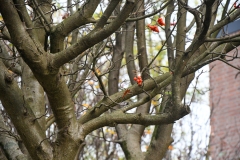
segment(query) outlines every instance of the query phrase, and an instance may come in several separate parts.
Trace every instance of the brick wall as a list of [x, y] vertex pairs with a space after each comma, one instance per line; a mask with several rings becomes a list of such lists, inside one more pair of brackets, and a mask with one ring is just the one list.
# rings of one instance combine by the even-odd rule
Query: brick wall
[[[240, 73], [236, 78], [236, 76], [239, 71], [220, 61], [216, 61], [210, 65], [210, 69], [212, 69], [210, 73], [210, 105], [212, 110], [211, 114], [211, 128], [210, 149], [210, 153], [213, 160], [239, 160], [240, 154]], [[238, 57], [240, 57], [240, 46], [230, 52], [228, 55], [234, 55], [238, 54]], [[232, 64], [232, 65], [240, 67], [240, 60], [239, 58], [232, 61], [228, 63]]]

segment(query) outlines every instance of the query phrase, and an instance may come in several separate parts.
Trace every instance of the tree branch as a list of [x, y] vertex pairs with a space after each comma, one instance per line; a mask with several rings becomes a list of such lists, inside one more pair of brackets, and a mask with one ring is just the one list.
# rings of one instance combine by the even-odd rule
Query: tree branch
[[178, 111], [180, 112], [172, 113], [164, 113], [157, 115], [143, 115], [140, 113], [127, 113], [127, 114], [121, 111], [117, 111], [110, 113], [112, 114], [107, 114], [94, 119], [94, 120], [89, 121], [82, 125], [81, 129], [78, 131], [80, 132], [83, 137], [83, 135], [85, 136], [96, 129], [106, 126], [111, 126], [113, 127], [118, 124], [130, 124], [128, 123], [135, 124], [139, 124], [147, 126], [150, 125], [157, 125], [174, 123], [177, 120], [183, 117], [189, 113], [189, 108], [185, 108], [183, 107]]
[[[122, 91], [112, 95], [109, 98], [107, 97], [104, 98], [99, 102], [91, 109], [84, 115], [79, 119], [79, 123], [81, 124], [86, 123], [86, 122], [99, 116], [106, 111], [120, 102], [122, 102], [128, 99], [133, 96], [145, 92], [143, 91], [147, 91], [151, 90], [156, 87], [160, 89], [160, 88], [164, 87], [170, 83], [171, 79], [172, 78], [171, 73], [168, 72], [158, 77], [154, 78], [154, 80], [150, 78], [151, 79], [146, 80], [143, 82], [143, 86], [142, 88], [140, 87], [136, 84], [131, 87], [127, 88], [128, 89], [130, 90], [132, 94], [127, 94], [127, 95], [123, 97], [122, 95], [123, 95], [125, 91]], [[158, 85], [159, 83], [159, 87]]]
[[[18, 132], [27, 148], [31, 156], [36, 158], [39, 159], [51, 159], [53, 155], [52, 154], [52, 148], [49, 142], [47, 141], [42, 142], [45, 136], [45, 133], [40, 126], [37, 121], [34, 121], [36, 118], [33, 113], [27, 102], [24, 101], [24, 98], [21, 91], [18, 86], [18, 85], [13, 79], [12, 75], [5, 67], [1, 60], [0, 61], [0, 68], [1, 66], [0, 75], [0, 98], [2, 103], [4, 107], [11, 119]], [[8, 98], [11, 97], [11, 99]]]
[[[1, 57], [0, 59], [3, 58], [3, 62], [8, 69], [12, 71], [18, 75], [21, 75], [22, 73], [21, 66], [17, 63], [12, 60], [11, 61], [12, 57], [8, 54], [6, 47], [6, 45], [2, 42], [4, 41], [0, 41], [0, 53]], [[5, 59], [7, 60], [4, 60]]]
[[112, 0], [108, 6], [99, 20], [96, 24], [95, 27], [95, 29], [99, 29], [103, 28], [107, 21], [111, 15], [113, 11], [114, 11], [118, 4], [119, 4], [120, 0]]
[[129, 15], [135, 5], [136, 4], [128, 1], [127, 1], [124, 7], [121, 12], [117, 17], [116, 19], [112, 21], [109, 25], [105, 26], [103, 29], [99, 30], [97, 29], [92, 31], [87, 35], [83, 37], [75, 44], [71, 46], [65, 50], [56, 54], [52, 55], [52, 58], [53, 60], [51, 64], [54, 68], [58, 68], [69, 61], [76, 57], [80, 54], [83, 54], [83, 50], [84, 51], [89, 48], [108, 37], [109, 36], [113, 33], [119, 28]]
[[[26, 30], [26, 29], [21, 21], [16, 9], [13, 4], [12, 0], [7, 1], [3, 0], [0, 0], [1, 6], [0, 5], [0, 10], [9, 32], [11, 37], [12, 42], [16, 47], [20, 53], [22, 57], [27, 64], [31, 66], [32, 67], [30, 68], [36, 72], [42, 73], [47, 67], [47, 62], [46, 57], [47, 59], [47, 54], [44, 50], [40, 43], [35, 38], [35, 40], [30, 37]], [[46, 59], [42, 61], [40, 59]]]
[[18, 145], [18, 144], [17, 140], [13, 137], [10, 135], [11, 131], [10, 129], [5, 123], [2, 115], [0, 115], [0, 143], [5, 153], [9, 160], [10, 159], [19, 159], [24, 158], [22, 159], [27, 159], [27, 156], [22, 153]]
[[236, 10], [235, 12], [228, 16], [226, 18], [219, 22], [210, 29], [209, 28], [208, 35], [209, 36], [214, 32], [218, 31], [219, 30], [224, 26], [229, 23], [232, 22], [238, 18], [240, 13], [240, 9]]

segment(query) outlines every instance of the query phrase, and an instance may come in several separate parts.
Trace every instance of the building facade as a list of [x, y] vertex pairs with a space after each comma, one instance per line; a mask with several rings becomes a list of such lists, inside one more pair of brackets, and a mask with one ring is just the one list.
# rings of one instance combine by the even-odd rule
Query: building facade
[[[235, 69], [229, 65], [224, 63], [220, 61], [216, 61], [210, 65], [210, 95], [211, 117], [211, 125], [210, 148], [210, 153], [213, 160], [240, 160], [240, 74], [239, 70]], [[240, 67], [240, 58], [236, 58], [231, 62], [232, 57], [240, 57], [240, 47], [235, 47], [228, 55], [227, 59], [229, 64], [234, 65], [232, 66]]]

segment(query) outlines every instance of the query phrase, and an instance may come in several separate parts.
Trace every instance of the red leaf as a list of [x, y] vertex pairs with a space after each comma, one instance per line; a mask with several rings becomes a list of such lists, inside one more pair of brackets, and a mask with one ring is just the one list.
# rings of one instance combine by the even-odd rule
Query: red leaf
[[62, 15], [62, 19], [65, 19], [69, 17], [69, 13], [65, 12], [63, 16]]
[[124, 92], [122, 97], [124, 98], [126, 95], [131, 93], [130, 89], [126, 89], [128, 90], [124, 90], [126, 91]]
[[157, 21], [160, 26], [165, 26], [165, 21], [164, 23], [163, 18], [159, 18]]
[[236, 8], [240, 8], [240, 4], [237, 5], [236, 1], [233, 5], [235, 9]]
[[159, 30], [157, 26], [153, 26], [149, 24], [147, 25], [149, 29], [150, 28], [152, 31], [159, 32]]

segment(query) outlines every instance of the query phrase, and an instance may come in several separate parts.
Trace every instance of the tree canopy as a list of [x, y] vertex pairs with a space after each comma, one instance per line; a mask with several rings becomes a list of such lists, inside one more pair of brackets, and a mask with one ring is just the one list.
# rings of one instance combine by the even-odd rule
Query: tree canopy
[[[5, 158], [12, 159], [61, 159], [68, 160], [83, 157], [90, 159], [93, 154], [84, 149], [91, 146], [88, 141], [94, 142], [91, 137], [87, 137], [95, 132], [98, 139], [104, 140], [95, 142], [95, 156], [91, 159], [111, 159], [116, 158], [116, 147], [121, 148], [126, 159], [162, 159], [173, 141], [171, 135], [174, 122], [190, 113], [189, 103], [185, 103], [184, 98], [188, 88], [195, 76], [196, 71], [214, 61], [218, 60], [230, 65], [228, 61], [239, 57], [237, 49], [235, 55], [231, 57], [227, 56], [228, 52], [236, 48], [240, 43], [240, 32], [233, 34], [228, 33], [223, 27], [238, 19], [240, 15], [239, 2], [227, 0], [206, 0], [202, 1], [172, 0], [149, 1], [135, 0], [122, 1], [118, 0], [55, 1], [49, 0], [0, 0], [0, 30], [0, 44], [1, 48], [0, 57], [0, 99], [3, 108], [0, 123], [1, 130], [0, 141]], [[143, 152], [142, 145], [142, 139], [150, 125], [154, 127], [148, 148]], [[238, 70], [237, 66], [232, 66]]]

